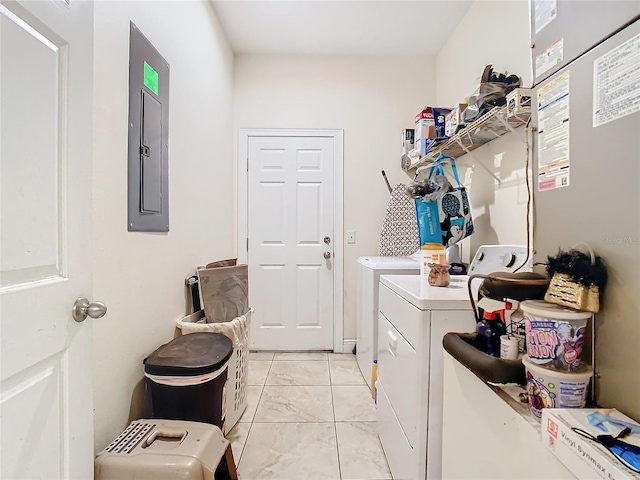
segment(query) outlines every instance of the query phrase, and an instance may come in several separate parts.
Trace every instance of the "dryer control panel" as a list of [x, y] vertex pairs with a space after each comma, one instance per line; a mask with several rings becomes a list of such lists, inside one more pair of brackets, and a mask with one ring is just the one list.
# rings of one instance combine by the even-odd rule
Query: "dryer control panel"
[[531, 248], [527, 257], [527, 246], [509, 245], [484, 245], [479, 247], [469, 267], [469, 275], [478, 274], [489, 274], [495, 272], [513, 272], [522, 265], [525, 264], [519, 271], [524, 272], [532, 272], [533, 256]]

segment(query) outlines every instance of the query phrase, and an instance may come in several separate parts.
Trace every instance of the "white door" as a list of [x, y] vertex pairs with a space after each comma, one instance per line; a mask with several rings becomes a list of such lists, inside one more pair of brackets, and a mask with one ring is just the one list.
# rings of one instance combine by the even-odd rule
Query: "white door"
[[334, 217], [334, 137], [255, 136], [248, 139], [248, 255], [250, 304], [256, 309], [251, 323], [251, 348], [266, 350], [320, 350], [333, 348], [334, 307]]
[[90, 320], [78, 324], [72, 317], [72, 308], [77, 297], [91, 298], [91, 236], [93, 4], [85, 1], [44, 0], [0, 3], [0, 220], [1, 384], [0, 394], [2, 479], [24, 479], [93, 478], [92, 332]]

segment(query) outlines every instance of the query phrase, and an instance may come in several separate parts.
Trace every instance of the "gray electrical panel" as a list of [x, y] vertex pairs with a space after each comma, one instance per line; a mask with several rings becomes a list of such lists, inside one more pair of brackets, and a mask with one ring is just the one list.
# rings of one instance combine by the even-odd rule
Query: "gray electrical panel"
[[605, 39], [636, 20], [640, 14], [640, 1], [629, 0], [586, 1], [582, 0], [529, 0], [530, 12], [530, 32], [532, 63], [534, 74], [534, 85], [539, 83], [577, 58]]
[[129, 132], [128, 155], [128, 231], [136, 231], [169, 232], [168, 159], [169, 105], [169, 65], [135, 25], [130, 23], [129, 92]]

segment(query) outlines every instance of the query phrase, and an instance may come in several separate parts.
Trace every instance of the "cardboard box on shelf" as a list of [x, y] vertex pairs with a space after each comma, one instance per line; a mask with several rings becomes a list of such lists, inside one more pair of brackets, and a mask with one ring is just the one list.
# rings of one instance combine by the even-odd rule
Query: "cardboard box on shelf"
[[433, 120], [433, 108], [428, 106], [426, 106], [416, 115], [414, 120], [416, 124], [421, 120], [425, 119], [429, 120]]
[[426, 155], [431, 147], [440, 139], [432, 138], [427, 138], [421, 140], [415, 144], [415, 149], [418, 154], [422, 157]]
[[526, 114], [531, 112], [531, 89], [527, 88], [517, 88], [506, 95], [507, 111], [507, 118], [509, 118], [521, 114]]
[[414, 143], [416, 150], [421, 151], [420, 145], [423, 145], [425, 140], [432, 139], [436, 137], [436, 132], [434, 120], [433, 118], [425, 118], [418, 120], [415, 126], [414, 137]]
[[413, 145], [414, 141], [414, 137], [415, 131], [414, 129], [406, 129], [402, 130], [402, 144], [403, 146], [408, 143]]
[[[592, 409], [552, 409], [544, 408], [542, 412], [541, 437], [543, 444], [578, 478], [600, 478], [610, 480], [640, 480], [640, 474], [634, 472], [626, 466], [602, 445], [586, 438], [575, 432], [572, 427], [579, 428], [594, 436], [606, 434], [616, 436], [623, 428], [620, 423], [614, 423], [619, 421], [640, 427], [638, 423], [619, 412], [614, 410]], [[605, 420], [600, 423], [601, 428], [594, 427], [589, 421], [588, 416], [602, 411], [609, 415], [604, 415]], [[640, 434], [633, 433], [622, 440], [626, 442], [640, 446]]]
[[435, 129], [435, 133], [436, 133], [435, 137], [439, 138], [443, 138], [446, 136], [445, 132], [446, 116], [452, 109], [446, 108], [433, 107], [433, 114]]
[[421, 119], [415, 126], [414, 143], [417, 143], [421, 140], [428, 138], [436, 138], [435, 125], [433, 119]]
[[453, 109], [446, 115], [445, 122], [445, 136], [450, 137], [456, 134], [459, 126], [464, 124], [463, 120], [462, 115], [467, 106], [467, 103], [461, 103]]
[[440, 138], [445, 136], [445, 126], [446, 116], [451, 110], [450, 108], [434, 107], [426, 107], [415, 116], [416, 128], [415, 136], [416, 140], [424, 138]]
[[401, 155], [406, 155], [415, 148], [414, 138], [414, 134], [415, 130], [413, 129], [404, 129], [402, 132], [402, 136]]

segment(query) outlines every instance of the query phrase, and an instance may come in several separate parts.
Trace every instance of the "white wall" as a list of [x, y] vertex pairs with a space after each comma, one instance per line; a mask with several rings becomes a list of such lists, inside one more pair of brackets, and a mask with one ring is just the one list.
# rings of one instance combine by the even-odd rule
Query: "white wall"
[[357, 244], [344, 244], [344, 338], [355, 339], [356, 260], [361, 255], [377, 255], [380, 230], [389, 195], [380, 171], [385, 170], [391, 183], [407, 182], [409, 177], [400, 169], [400, 151], [401, 129], [413, 127], [414, 115], [425, 105], [433, 102], [435, 95], [433, 58], [401, 58], [277, 56], [238, 56], [235, 63], [234, 129], [244, 128], [271, 128], [344, 129], [344, 230], [356, 230]]
[[[515, 73], [522, 78], [522, 85], [528, 87], [532, 82], [529, 54], [529, 43], [528, 2], [524, 0], [499, 1], [477, 0], [436, 57], [437, 85], [437, 103], [441, 106], [450, 106], [462, 101], [477, 89], [485, 65], [492, 64], [495, 71]], [[472, 166], [465, 174], [465, 182], [469, 187], [469, 194], [476, 231], [470, 239], [471, 256], [481, 244], [526, 244], [526, 201], [525, 170], [526, 152], [524, 128], [520, 128], [516, 135], [508, 135], [473, 151], [473, 155], [489, 167], [504, 182], [501, 186], [467, 154], [458, 160], [458, 166]], [[494, 165], [494, 156], [503, 154], [499, 168]], [[468, 247], [465, 254], [469, 254]]]
[[[205, 262], [229, 257], [233, 252], [233, 193], [231, 183], [233, 172], [232, 88], [233, 56], [209, 2], [95, 2], [94, 168], [93, 186], [94, 298], [108, 304], [108, 316], [94, 322], [95, 380], [95, 449], [100, 450], [116, 437], [127, 424], [133, 392], [143, 375], [142, 360], [157, 347], [173, 338], [175, 321], [184, 316], [187, 303], [183, 278]], [[134, 22], [171, 65], [169, 165], [170, 229], [169, 234], [127, 233], [127, 147], [129, 21]]]

